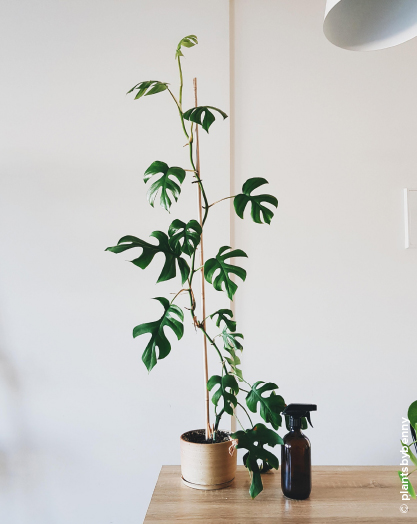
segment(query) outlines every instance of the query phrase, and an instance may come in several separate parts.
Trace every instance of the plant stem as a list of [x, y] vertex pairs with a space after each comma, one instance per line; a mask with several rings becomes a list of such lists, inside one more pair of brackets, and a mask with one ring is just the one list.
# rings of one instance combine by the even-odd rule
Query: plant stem
[[244, 406], [239, 402], [237, 404], [243, 409], [247, 416], [249, 420], [252, 427], [253, 427], [253, 423], [249, 414]]
[[227, 199], [233, 198], [237, 195], [233, 195], [231, 196], [225, 197], [213, 203], [208, 206], [209, 208], [213, 206], [218, 203]]

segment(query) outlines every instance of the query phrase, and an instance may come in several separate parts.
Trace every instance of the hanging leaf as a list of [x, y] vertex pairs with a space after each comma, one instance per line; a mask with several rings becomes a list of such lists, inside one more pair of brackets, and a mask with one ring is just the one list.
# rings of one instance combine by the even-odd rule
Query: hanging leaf
[[236, 331], [236, 322], [232, 320], [231, 320], [233, 316], [233, 312], [229, 309], [221, 309], [210, 315], [211, 320], [212, 319], [217, 315], [216, 326], [220, 328], [220, 322], [223, 321], [228, 329], [233, 332]]
[[[249, 492], [251, 497], [255, 498], [263, 489], [261, 477], [261, 472], [271, 468], [278, 469], [279, 465], [278, 459], [273, 453], [263, 448], [266, 445], [273, 447], [278, 444], [283, 444], [283, 440], [277, 433], [269, 429], [264, 425], [258, 422], [252, 429], [245, 431], [238, 431], [232, 434], [231, 437], [238, 440], [237, 448], [249, 450], [243, 457], [243, 463], [252, 474], [252, 480]], [[258, 459], [263, 462], [262, 471], [258, 464]]]
[[[239, 387], [237, 381], [231, 374], [227, 374], [222, 377], [217, 375], [212, 376], [207, 383], [207, 388], [210, 392], [215, 385], [219, 385], [217, 391], [213, 394], [212, 399], [213, 404], [217, 407], [220, 398], [223, 398], [223, 408], [226, 413], [233, 415], [233, 410], [237, 404], [237, 400], [236, 396], [239, 391]], [[229, 391], [226, 391], [228, 387]]]
[[247, 180], [242, 187], [243, 194], [238, 194], [234, 199], [234, 207], [237, 215], [243, 219], [244, 210], [249, 202], [251, 203], [251, 216], [254, 222], [261, 224], [263, 219], [264, 223], [270, 224], [271, 221], [274, 214], [270, 209], [262, 205], [262, 201], [268, 203], [275, 207], [278, 207], [278, 201], [274, 196], [266, 194], [257, 195], [255, 196], [251, 195], [252, 191], [260, 186], [268, 183], [267, 179], [254, 177]]
[[182, 252], [190, 256], [192, 256], [200, 242], [202, 229], [199, 223], [195, 220], [191, 220], [186, 224], [177, 218], [171, 224], [168, 231], [170, 245], [174, 251]]
[[126, 93], [129, 94], [135, 90], [139, 90], [138, 91], [135, 97], [135, 100], [143, 96], [153, 95], [166, 90], [169, 84], [153, 80], [141, 82], [137, 84]]
[[237, 339], [238, 338], [244, 338], [243, 334], [239, 333], [231, 333], [225, 328], [224, 327], [222, 334], [222, 335], [224, 346], [226, 350], [231, 349], [243, 350], [243, 346], [242, 345]]
[[[152, 335], [146, 347], [142, 356], [142, 360], [149, 371], [151, 371], [158, 361], [164, 358], [171, 352], [171, 345], [164, 333], [164, 328], [168, 327], [176, 334], [178, 341], [182, 338], [184, 330], [182, 322], [185, 319], [182, 311], [178, 306], [171, 304], [165, 297], [156, 297], [155, 300], [158, 300], [164, 308], [164, 313], [160, 319], [154, 322], [146, 323], [136, 326], [133, 330], [133, 338], [148, 333]], [[156, 348], [159, 348], [159, 355], [156, 354]], [[176, 315], [180, 320], [179, 320], [172, 315]]]
[[[152, 208], [159, 191], [161, 189], [160, 198], [160, 205], [169, 212], [172, 202], [168, 194], [168, 190], [175, 201], [177, 201], [181, 191], [180, 183], [181, 185], [185, 178], [186, 174], [185, 170], [179, 167], [171, 167], [170, 169], [166, 163], [159, 161], [154, 161], [144, 173], [144, 180], [145, 184], [157, 174], [162, 174], [162, 176], [157, 180], [153, 182], [148, 191], [147, 198]], [[179, 184], [172, 179], [174, 177], [178, 180]]]
[[215, 115], [209, 110], [211, 109], [216, 111], [220, 113], [223, 117], [224, 120], [229, 116], [221, 110], [212, 106], [198, 106], [200, 107], [195, 107], [188, 110], [183, 114], [184, 119], [188, 120], [197, 124], [201, 125], [204, 130], [208, 133], [209, 128], [215, 120]]
[[[276, 395], [274, 391], [272, 391], [269, 397], [263, 397], [262, 394], [270, 390], [278, 389], [277, 385], [273, 383], [265, 383], [261, 381], [257, 381], [252, 387], [246, 398], [246, 403], [250, 411], [256, 414], [258, 403], [260, 403], [260, 415], [266, 422], [271, 424], [276, 431], [282, 425], [282, 418], [280, 414], [286, 405], [284, 400], [280, 395]], [[259, 384], [263, 384], [263, 386], [258, 387]]]
[[198, 44], [198, 41], [197, 36], [193, 35], [189, 35], [185, 37], [179, 42], [179, 43], [177, 47], [175, 56], [176, 60], [179, 57], [184, 56], [182, 52], [181, 51], [181, 47], [183, 46], [189, 48], [190, 48]]
[[134, 236], [129, 235], [121, 238], [116, 246], [107, 248], [106, 251], [110, 251], [114, 253], [120, 253], [132, 248], [139, 247], [143, 249], [142, 254], [131, 262], [142, 269], [147, 268], [157, 253], [163, 253], [165, 257], [165, 262], [157, 282], [169, 280], [176, 276], [176, 263], [178, 264], [183, 284], [187, 279], [189, 275], [190, 269], [185, 259], [180, 257], [180, 252], [173, 250], [169, 244], [167, 235], [160, 231], [153, 231], [150, 236], [155, 237], [158, 241], [158, 245], [150, 244]]
[[[204, 266], [204, 275], [206, 280], [213, 285], [216, 290], [226, 292], [230, 300], [233, 300], [233, 296], [237, 289], [237, 285], [230, 279], [229, 274], [231, 273], [239, 276], [244, 281], [246, 278], [246, 272], [243, 268], [225, 263], [226, 260], [233, 257], [247, 257], [246, 253], [239, 249], [233, 250], [226, 253], [224, 252], [232, 248], [229, 246], [224, 246], [220, 248], [216, 258], [212, 258], [207, 260]], [[213, 279], [214, 274], [217, 270], [219, 271], [218, 275]]]
[[413, 430], [417, 430], [417, 400], [410, 405], [410, 406], [408, 410], [408, 418], [412, 427], [415, 429]]

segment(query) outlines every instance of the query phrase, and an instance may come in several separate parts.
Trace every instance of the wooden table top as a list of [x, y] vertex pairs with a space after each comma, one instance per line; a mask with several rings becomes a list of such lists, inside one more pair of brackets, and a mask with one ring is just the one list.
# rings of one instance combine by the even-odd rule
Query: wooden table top
[[[160, 473], [145, 519], [145, 524], [154, 522], [159, 523], [178, 522], [216, 524], [276, 523], [283, 522], [287, 524], [331, 524], [358, 523], [393, 524], [405, 521], [417, 521], [417, 500], [401, 501], [401, 486], [396, 467], [378, 466], [353, 467], [349, 466], [313, 466], [312, 496], [306, 501], [295, 501], [284, 498], [280, 486], [280, 472], [273, 471], [263, 475], [264, 490], [255, 500], [251, 500], [248, 491], [250, 483], [248, 471], [242, 466], [238, 466], [236, 477], [230, 488], [214, 491], [200, 491], [185, 486], [181, 480], [180, 466], [163, 466]], [[403, 514], [400, 509], [401, 504], [406, 504], [408, 511]]]

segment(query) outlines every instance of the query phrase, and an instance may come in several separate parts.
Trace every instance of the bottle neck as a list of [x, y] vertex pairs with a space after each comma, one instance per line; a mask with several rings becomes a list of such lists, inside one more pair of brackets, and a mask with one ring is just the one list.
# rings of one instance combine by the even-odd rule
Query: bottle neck
[[295, 418], [291, 416], [289, 418], [289, 426], [291, 431], [295, 431], [300, 432], [301, 430], [302, 422], [301, 418]]

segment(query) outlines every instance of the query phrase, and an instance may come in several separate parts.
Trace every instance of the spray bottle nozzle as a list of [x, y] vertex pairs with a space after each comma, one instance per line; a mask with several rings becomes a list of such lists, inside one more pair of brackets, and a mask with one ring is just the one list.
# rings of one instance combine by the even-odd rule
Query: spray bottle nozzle
[[313, 427], [310, 416], [310, 411], [317, 411], [317, 405], [311, 404], [291, 404], [287, 405], [281, 413], [290, 417], [294, 420], [301, 420], [304, 416], [312, 427]]

